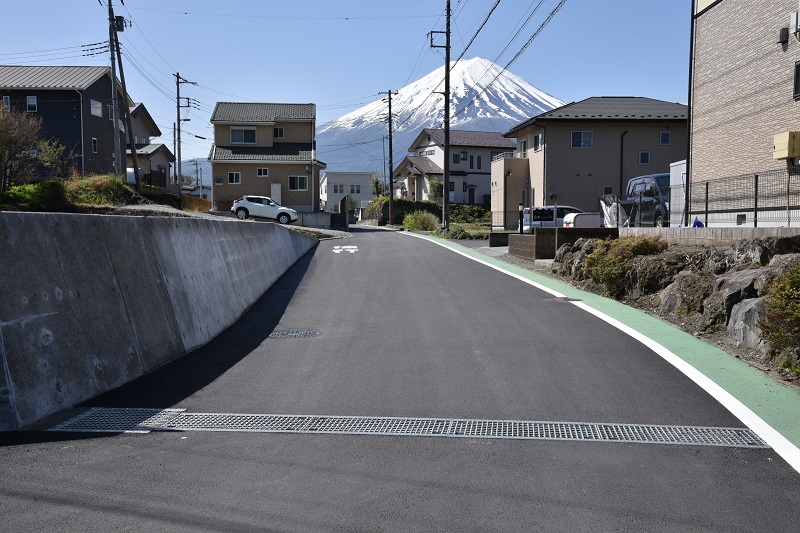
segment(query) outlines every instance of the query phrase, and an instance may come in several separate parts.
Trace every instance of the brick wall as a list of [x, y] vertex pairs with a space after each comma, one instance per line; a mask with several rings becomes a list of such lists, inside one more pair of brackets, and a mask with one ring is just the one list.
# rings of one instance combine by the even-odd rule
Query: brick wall
[[694, 183], [736, 175], [785, 168], [786, 161], [772, 159], [773, 135], [786, 130], [800, 130], [800, 104], [793, 99], [795, 61], [800, 61], [800, 44], [792, 36], [786, 46], [776, 43], [776, 34], [780, 28], [788, 26], [790, 12], [798, 10], [797, 0], [724, 0], [696, 18], [695, 56], [692, 104], [691, 176]]

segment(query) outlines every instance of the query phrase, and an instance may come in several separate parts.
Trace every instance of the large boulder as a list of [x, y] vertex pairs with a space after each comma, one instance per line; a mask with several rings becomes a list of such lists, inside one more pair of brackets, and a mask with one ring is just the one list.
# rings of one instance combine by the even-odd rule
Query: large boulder
[[768, 345], [762, 338], [758, 322], [765, 317], [765, 307], [763, 298], [752, 298], [741, 301], [733, 306], [727, 326], [727, 330], [734, 345], [738, 347], [744, 347], [758, 350], [764, 352], [768, 351]]
[[734, 305], [748, 298], [753, 298], [757, 296], [754, 285], [756, 280], [762, 273], [762, 269], [747, 269], [731, 271], [716, 278], [712, 294], [703, 301], [703, 325], [705, 329], [714, 329], [728, 324], [729, 317]]

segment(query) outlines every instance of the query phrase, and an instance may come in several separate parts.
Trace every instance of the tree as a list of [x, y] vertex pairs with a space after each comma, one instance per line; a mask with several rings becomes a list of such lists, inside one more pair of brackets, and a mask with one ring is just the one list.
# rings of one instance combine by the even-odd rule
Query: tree
[[73, 151], [67, 152], [66, 148], [56, 140], [53, 139], [49, 140], [42, 140], [38, 141], [37, 158], [46, 171], [49, 178], [66, 178], [74, 168], [74, 163], [75, 155]]
[[429, 194], [431, 198], [442, 198], [443, 194], [443, 186], [442, 182], [436, 179], [434, 179], [429, 181]]
[[376, 196], [381, 196], [385, 195], [386, 191], [386, 184], [381, 172], [377, 171], [373, 171], [371, 174], [372, 189]]
[[41, 134], [42, 122], [41, 118], [33, 114], [14, 110], [7, 111], [0, 106], [0, 193], [4, 192], [12, 185], [32, 176], [35, 171], [38, 161], [38, 146], [41, 140]]

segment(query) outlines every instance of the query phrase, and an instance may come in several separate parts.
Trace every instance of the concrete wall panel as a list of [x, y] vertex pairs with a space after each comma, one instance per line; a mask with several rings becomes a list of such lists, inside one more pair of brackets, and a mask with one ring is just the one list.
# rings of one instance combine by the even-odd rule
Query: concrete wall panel
[[101, 216], [1, 212], [0, 217], [0, 360], [0, 430], [15, 430], [123, 384], [209, 341], [239, 318], [288, 268], [316, 244], [316, 240], [275, 224], [243, 223], [233, 220]]

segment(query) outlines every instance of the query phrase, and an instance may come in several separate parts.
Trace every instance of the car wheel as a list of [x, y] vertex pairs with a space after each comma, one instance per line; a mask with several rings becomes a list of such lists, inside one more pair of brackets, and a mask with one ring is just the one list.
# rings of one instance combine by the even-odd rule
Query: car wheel
[[247, 209], [243, 208], [238, 208], [235, 213], [237, 218], [240, 220], [244, 220], [248, 217], [248, 213]]
[[290, 217], [287, 213], [282, 213], [277, 217], [277, 221], [281, 224], [288, 224], [290, 221]]

